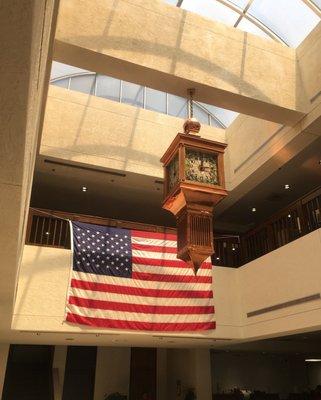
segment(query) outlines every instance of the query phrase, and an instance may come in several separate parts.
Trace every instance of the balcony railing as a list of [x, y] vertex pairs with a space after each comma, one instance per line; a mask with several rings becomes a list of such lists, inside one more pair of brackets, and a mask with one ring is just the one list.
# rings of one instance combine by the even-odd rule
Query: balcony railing
[[[242, 236], [215, 234], [213, 264], [220, 266], [238, 267], [282, 246], [296, 239], [321, 227], [321, 187], [293, 203], [262, 224]], [[73, 220], [114, 227], [143, 230], [147, 231], [175, 233], [176, 229], [121, 220], [47, 210], [36, 209], [30, 208], [26, 240], [26, 244], [70, 249], [70, 233], [68, 220]]]
[[50, 210], [30, 208], [26, 240], [26, 244], [32, 245], [70, 249], [70, 232], [68, 220], [78, 221], [112, 227], [141, 230], [153, 232], [157, 232], [176, 233], [176, 229], [172, 228], [164, 227], [153, 225], [101, 217], [86, 215]]
[[241, 241], [241, 248], [242, 252], [241, 257], [242, 265], [265, 254], [289, 243], [296, 239], [305, 235], [321, 227], [321, 188], [316, 189], [290, 205], [273, 216], [269, 220], [242, 236]]

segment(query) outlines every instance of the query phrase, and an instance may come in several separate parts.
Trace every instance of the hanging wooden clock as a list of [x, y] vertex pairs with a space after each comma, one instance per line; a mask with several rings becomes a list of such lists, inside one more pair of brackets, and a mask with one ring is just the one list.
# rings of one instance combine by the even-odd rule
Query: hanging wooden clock
[[201, 138], [198, 134], [200, 129], [200, 123], [193, 118], [189, 118], [184, 125], [184, 132], [177, 135], [161, 159], [164, 167], [164, 195], [163, 208], [173, 213], [177, 221], [177, 257], [187, 262], [193, 267], [195, 274], [203, 262], [214, 253], [213, 240], [213, 210], [215, 205], [227, 195], [227, 191], [225, 190], [223, 156], [226, 144]]

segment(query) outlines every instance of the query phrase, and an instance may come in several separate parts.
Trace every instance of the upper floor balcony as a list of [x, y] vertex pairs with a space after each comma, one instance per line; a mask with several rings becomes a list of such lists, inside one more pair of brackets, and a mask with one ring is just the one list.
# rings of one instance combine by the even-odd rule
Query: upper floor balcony
[[[213, 258], [213, 287], [215, 303], [215, 316], [217, 328], [209, 334], [192, 333], [168, 335], [166, 346], [195, 345], [200, 345], [218, 347], [244, 340], [254, 340], [298, 332], [298, 325], [301, 331], [318, 329], [321, 325], [320, 309], [321, 305], [321, 264], [320, 196], [320, 188], [298, 201], [261, 226], [243, 236], [216, 234], [215, 243], [216, 252]], [[117, 341], [118, 345], [134, 344], [159, 345], [159, 335], [87, 328], [64, 323], [65, 304], [71, 266], [70, 249], [70, 237], [68, 219], [123, 228], [145, 230], [156, 232], [175, 232], [174, 228], [165, 228], [160, 226], [49, 210], [31, 209], [29, 217], [26, 244], [18, 280], [18, 286], [12, 327], [16, 330], [34, 332], [45, 337], [53, 333], [59, 333], [55, 340], [63, 342], [66, 338], [81, 343], [89, 343], [101, 336], [102, 343], [111, 343], [111, 339]], [[259, 232], [267, 232], [272, 230], [272, 235], [264, 235], [260, 233], [260, 240], [256, 239]], [[241, 266], [240, 268], [226, 268], [233, 266]]]
[[[214, 242], [215, 253], [212, 260], [214, 266], [239, 267], [287, 244], [321, 227], [321, 188], [317, 188], [289, 205], [275, 214], [270, 218], [244, 234], [216, 232]], [[78, 214], [47, 210], [35, 209], [30, 208], [26, 244], [70, 249], [70, 237], [68, 219], [115, 227], [132, 228], [157, 232], [167, 231], [172, 233], [176, 230], [170, 227], [166, 228], [155, 225], [104, 218]]]

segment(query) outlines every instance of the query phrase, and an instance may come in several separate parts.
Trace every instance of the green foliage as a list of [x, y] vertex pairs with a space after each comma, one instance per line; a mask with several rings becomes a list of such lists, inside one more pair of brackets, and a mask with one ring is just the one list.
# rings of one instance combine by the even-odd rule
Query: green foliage
[[118, 392], [115, 392], [108, 395], [105, 395], [104, 400], [127, 400], [127, 396], [125, 395], [123, 395]]

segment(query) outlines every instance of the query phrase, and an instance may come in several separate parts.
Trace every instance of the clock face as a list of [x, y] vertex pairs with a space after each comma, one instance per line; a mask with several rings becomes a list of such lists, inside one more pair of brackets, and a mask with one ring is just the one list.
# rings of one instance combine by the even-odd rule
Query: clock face
[[208, 153], [201, 151], [193, 149], [186, 148], [185, 167], [185, 178], [188, 180], [201, 183], [213, 185], [218, 185], [219, 183], [218, 173], [217, 158], [215, 154]]
[[176, 153], [176, 155], [167, 167], [168, 179], [168, 192], [172, 191], [171, 190], [175, 185], [178, 182], [179, 170], [178, 156]]

